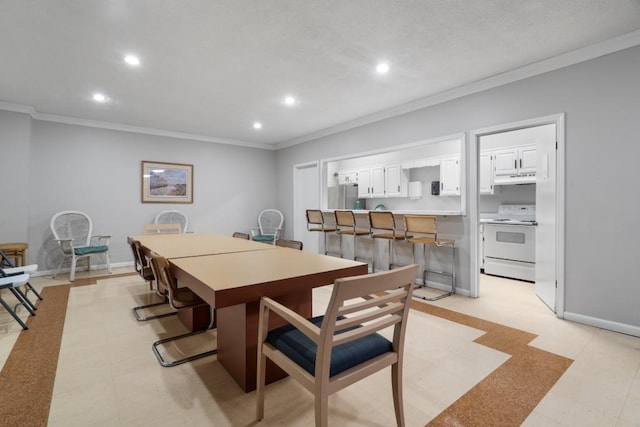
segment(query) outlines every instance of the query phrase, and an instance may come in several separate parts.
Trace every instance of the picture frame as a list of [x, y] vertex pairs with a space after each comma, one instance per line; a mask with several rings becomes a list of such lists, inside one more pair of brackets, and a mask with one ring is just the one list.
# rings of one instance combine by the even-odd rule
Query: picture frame
[[193, 165], [189, 164], [170, 163], [150, 161], [141, 161], [141, 199], [142, 203], [157, 203], [188, 204], [193, 203]]

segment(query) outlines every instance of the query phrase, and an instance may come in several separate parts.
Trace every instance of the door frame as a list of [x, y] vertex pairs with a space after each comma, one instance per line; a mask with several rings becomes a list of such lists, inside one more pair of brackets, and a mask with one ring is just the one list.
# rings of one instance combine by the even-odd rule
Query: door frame
[[[303, 241], [301, 233], [306, 229], [306, 221], [302, 224], [300, 223], [301, 219], [296, 213], [308, 208], [304, 206], [299, 206], [300, 202], [300, 198], [297, 196], [301, 190], [315, 192], [317, 196], [317, 207], [320, 207], [321, 199], [321, 193], [320, 188], [322, 185], [321, 180], [320, 165], [320, 161], [312, 161], [293, 165], [293, 226], [293, 240]], [[318, 177], [318, 181], [321, 185], [316, 188], [307, 188], [305, 189], [301, 188], [301, 181], [297, 175], [302, 169], [315, 168]]]
[[556, 253], [557, 260], [556, 267], [556, 316], [564, 318], [565, 272], [565, 121], [565, 113], [559, 113], [552, 115], [539, 117], [531, 119], [503, 124], [470, 131], [468, 157], [469, 155], [469, 208], [470, 230], [470, 297], [479, 297], [480, 293], [479, 250], [480, 250], [479, 231], [480, 214], [479, 209], [479, 152], [480, 137], [483, 136], [537, 126], [551, 124], [556, 124], [556, 139], [557, 143], [556, 158]]

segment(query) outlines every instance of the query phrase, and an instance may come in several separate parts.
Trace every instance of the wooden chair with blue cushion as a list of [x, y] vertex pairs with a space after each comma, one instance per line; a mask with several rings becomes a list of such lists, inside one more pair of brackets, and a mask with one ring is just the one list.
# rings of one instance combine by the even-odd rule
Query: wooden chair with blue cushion
[[98, 254], [104, 255], [109, 273], [111, 273], [111, 269], [109, 255], [109, 241], [111, 236], [107, 235], [92, 235], [93, 229], [92, 221], [88, 215], [79, 211], [62, 211], [53, 216], [50, 223], [50, 227], [55, 240], [58, 242], [64, 256], [57, 268], [54, 270], [53, 277], [55, 277], [57, 272], [66, 260], [71, 259], [70, 277], [70, 281], [74, 282], [78, 259], [87, 258], [89, 270], [91, 265], [90, 259], [91, 255]]
[[[267, 297], [261, 299], [258, 336], [257, 393], [257, 417], [260, 421], [264, 416], [265, 372], [267, 357], [315, 395], [315, 423], [317, 427], [328, 425], [328, 396], [390, 365], [395, 413], [398, 426], [404, 426], [402, 395], [402, 370], [404, 341], [410, 302], [418, 267], [414, 264], [389, 271], [339, 279], [335, 281], [331, 298], [325, 315], [307, 320], [292, 310]], [[268, 331], [269, 315], [272, 311], [290, 324]], [[389, 341], [377, 332], [393, 327], [393, 339]]]
[[278, 239], [281, 233], [284, 220], [283, 214], [279, 211], [275, 209], [268, 209], [261, 211], [258, 217], [258, 227], [251, 227], [250, 232], [251, 238], [252, 240], [275, 245], [275, 243]]

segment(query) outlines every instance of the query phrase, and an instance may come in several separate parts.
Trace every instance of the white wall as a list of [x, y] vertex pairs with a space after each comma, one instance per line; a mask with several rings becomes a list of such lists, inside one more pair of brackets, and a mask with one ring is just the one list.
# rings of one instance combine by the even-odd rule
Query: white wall
[[[261, 209], [274, 206], [276, 202], [275, 171], [275, 152], [264, 150], [85, 127], [34, 120], [31, 126], [29, 116], [0, 111], [1, 129], [13, 127], [18, 129], [15, 133], [23, 135], [20, 151], [12, 156], [11, 171], [16, 172], [29, 171], [23, 178], [29, 183], [28, 202], [8, 208], [4, 207], [0, 229], [1, 241], [16, 240], [29, 242], [28, 258], [30, 262], [38, 262], [41, 269], [51, 269], [56, 249], [49, 228], [51, 215], [62, 210], [80, 210], [89, 214], [94, 222], [94, 232], [113, 236], [110, 251], [112, 263], [131, 262], [131, 254], [126, 242], [127, 235], [140, 234], [144, 223], [150, 223], [159, 211], [169, 209], [183, 210], [190, 218], [190, 230], [230, 234], [234, 231], [248, 232], [249, 227], [256, 225], [257, 216]], [[194, 204], [157, 204], [141, 203], [141, 160], [194, 164]], [[3, 131], [0, 135], [4, 152], [7, 138]], [[32, 128], [30, 141], [24, 134]], [[12, 239], [6, 238], [15, 231]]]
[[[636, 75], [640, 65], [640, 46], [506, 85], [287, 148], [278, 152], [278, 172], [279, 202], [286, 215], [290, 215], [292, 207], [290, 169], [293, 164], [361, 152], [513, 122], [566, 112], [566, 197], [565, 312], [639, 328], [640, 274], [640, 241], [635, 227], [640, 216], [640, 199], [637, 188], [637, 160], [640, 156], [640, 145], [637, 140], [640, 105], [640, 86]], [[459, 286], [469, 289], [469, 242], [462, 240], [460, 244]], [[463, 217], [457, 227], [466, 233], [469, 229], [469, 217]]]

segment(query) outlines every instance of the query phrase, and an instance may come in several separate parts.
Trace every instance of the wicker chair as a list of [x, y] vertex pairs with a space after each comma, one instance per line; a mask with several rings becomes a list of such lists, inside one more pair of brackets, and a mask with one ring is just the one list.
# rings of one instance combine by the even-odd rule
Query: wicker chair
[[154, 219], [154, 224], [180, 224], [182, 234], [188, 231], [189, 222], [188, 218], [185, 214], [180, 211], [174, 210], [168, 210], [160, 212]]

